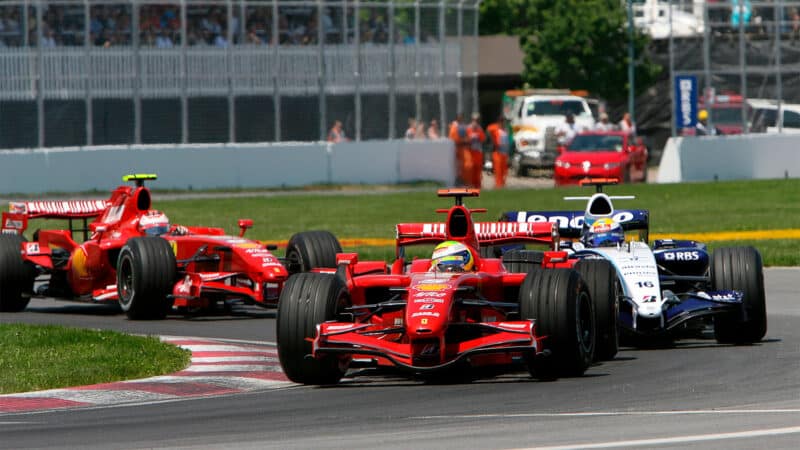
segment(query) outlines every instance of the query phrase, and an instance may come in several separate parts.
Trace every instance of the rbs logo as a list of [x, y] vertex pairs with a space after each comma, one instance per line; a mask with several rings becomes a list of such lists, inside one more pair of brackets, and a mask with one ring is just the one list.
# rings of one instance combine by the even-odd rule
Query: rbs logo
[[680, 252], [670, 252], [664, 254], [665, 260], [670, 261], [696, 261], [700, 259], [700, 255], [698, 251], [682, 251]]

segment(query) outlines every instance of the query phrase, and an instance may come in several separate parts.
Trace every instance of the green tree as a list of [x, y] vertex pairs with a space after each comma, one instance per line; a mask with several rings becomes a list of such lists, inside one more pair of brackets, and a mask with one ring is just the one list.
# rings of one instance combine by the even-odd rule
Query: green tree
[[[486, 0], [481, 7], [481, 32], [507, 29], [506, 33], [519, 36], [522, 49], [525, 55], [523, 81], [536, 88], [560, 88], [585, 89], [610, 101], [618, 101], [626, 98], [628, 90], [628, 46], [629, 42], [625, 2], [617, 0]], [[662, 68], [650, 61], [645, 52], [650, 39], [637, 30], [634, 34], [633, 44], [636, 57], [635, 72], [635, 88], [639, 94], [652, 85]]]

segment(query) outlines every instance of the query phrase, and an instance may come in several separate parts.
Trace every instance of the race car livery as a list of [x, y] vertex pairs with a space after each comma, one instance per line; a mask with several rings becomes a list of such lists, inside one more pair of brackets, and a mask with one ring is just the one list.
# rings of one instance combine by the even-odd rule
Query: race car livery
[[[127, 175], [122, 180], [135, 182], [135, 186], [119, 186], [108, 200], [42, 201], [10, 202], [9, 212], [2, 213], [2, 233], [0, 237], [0, 311], [13, 312], [24, 310], [33, 295], [94, 302], [117, 302], [131, 319], [163, 318], [174, 306], [185, 312], [194, 312], [228, 300], [237, 300], [268, 307], [276, 306], [281, 289], [291, 273], [306, 271], [314, 267], [334, 267], [336, 253], [342, 251], [338, 241], [332, 234], [323, 231], [299, 232], [291, 237], [285, 258], [278, 258], [263, 244], [242, 237], [253, 224], [252, 220], [239, 220], [240, 236], [226, 236], [222, 228], [170, 225], [166, 215], [151, 208], [151, 196], [143, 181], [156, 179], [154, 174]], [[23, 235], [32, 219], [67, 219], [69, 229], [35, 230], [30, 242]]]
[[[588, 201], [585, 211], [568, 212], [516, 211], [504, 213], [502, 220], [554, 221], [559, 223], [559, 232], [578, 239], [560, 242], [559, 249], [569, 252], [569, 260], [574, 264], [596, 259], [608, 261], [614, 268], [612, 296], [618, 299], [618, 326], [635, 341], [649, 337], [675, 338], [687, 333], [698, 333], [712, 324], [717, 341], [727, 343], [752, 343], [762, 339], [767, 330], [766, 307], [761, 256], [753, 247], [717, 248], [712, 254], [703, 243], [689, 240], [660, 239], [649, 244], [647, 240], [649, 213], [645, 210], [615, 210], [611, 200], [633, 199], [631, 196], [610, 196], [602, 192], [602, 185], [614, 184], [616, 180], [594, 180], [586, 183], [597, 187], [597, 192], [589, 197], [570, 197], [566, 199]], [[628, 234], [627, 238], [611, 245], [591, 245], [591, 225], [602, 220], [617, 223]], [[632, 237], [630, 231], [638, 232], [638, 237]]]
[[[333, 384], [339, 381], [351, 365], [384, 367], [418, 375], [463, 373], [465, 368], [523, 364], [537, 379], [582, 374], [593, 360], [595, 337], [594, 307], [581, 274], [564, 266], [568, 253], [561, 251], [545, 251], [539, 261], [526, 261], [511, 253], [504, 259], [480, 256], [480, 247], [525, 242], [551, 243], [558, 229], [551, 223], [523, 223], [473, 222], [472, 215], [486, 210], [466, 208], [462, 198], [476, 196], [480, 191], [472, 189], [439, 190], [439, 196], [455, 198], [455, 205], [439, 212], [448, 214], [444, 222], [398, 224], [396, 239], [397, 257], [391, 264], [381, 261], [361, 261], [355, 253], [337, 254], [337, 269], [328, 273], [304, 273], [290, 278], [281, 296], [278, 308], [277, 331], [279, 358], [284, 371], [292, 381], [308, 384]], [[432, 258], [407, 258], [406, 248], [419, 245], [451, 246], [435, 251]], [[452, 261], [460, 259], [464, 264], [460, 270], [453, 270]], [[440, 258], [448, 264], [437, 264]]]

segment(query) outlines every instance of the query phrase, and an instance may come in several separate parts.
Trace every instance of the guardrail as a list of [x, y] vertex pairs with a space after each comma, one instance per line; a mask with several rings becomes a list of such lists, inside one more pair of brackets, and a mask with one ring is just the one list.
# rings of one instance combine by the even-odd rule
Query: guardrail
[[453, 186], [456, 175], [453, 143], [446, 139], [433, 141], [407, 141], [399, 140], [339, 143], [272, 143], [248, 144], [168, 145], [108, 146], [9, 150], [0, 151], [0, 194], [38, 194], [52, 192], [82, 192], [96, 190], [104, 193], [120, 184], [120, 176], [126, 173], [158, 173], [159, 179], [152, 187], [163, 189], [206, 189], [229, 188], [237, 189], [291, 187], [298, 187], [316, 184], [389, 184], [430, 180]]

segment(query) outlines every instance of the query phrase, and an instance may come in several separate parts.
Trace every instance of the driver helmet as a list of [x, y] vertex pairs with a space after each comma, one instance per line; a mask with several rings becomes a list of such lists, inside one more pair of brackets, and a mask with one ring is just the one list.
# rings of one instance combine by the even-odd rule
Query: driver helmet
[[168, 217], [162, 212], [155, 210], [149, 210], [139, 219], [139, 227], [140, 231], [149, 236], [160, 236], [167, 233], [170, 229], [170, 225]]
[[587, 247], [594, 247], [615, 246], [625, 241], [624, 231], [619, 223], [610, 218], [599, 218], [589, 226], [582, 240]]
[[472, 270], [475, 262], [472, 252], [469, 247], [462, 243], [454, 241], [444, 241], [436, 246], [432, 254], [430, 270], [440, 272], [463, 272]]

